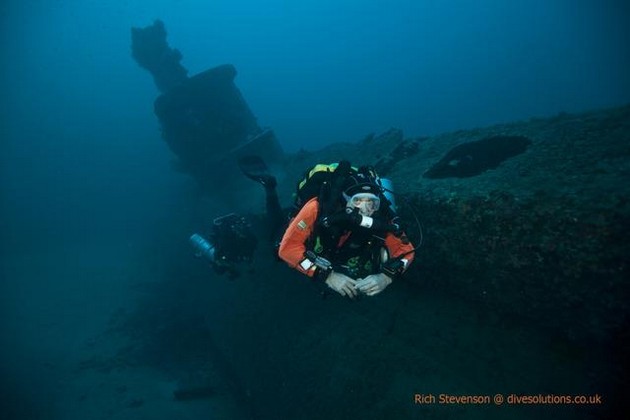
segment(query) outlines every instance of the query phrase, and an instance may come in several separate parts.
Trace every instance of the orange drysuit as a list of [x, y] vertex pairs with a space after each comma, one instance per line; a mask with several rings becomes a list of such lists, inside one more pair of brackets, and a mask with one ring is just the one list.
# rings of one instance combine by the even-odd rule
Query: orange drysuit
[[[316, 267], [312, 261], [305, 257], [306, 247], [306, 243], [313, 233], [314, 228], [317, 222], [319, 205], [317, 198], [313, 198], [306, 203], [297, 215], [290, 223], [282, 238], [279, 249], [279, 257], [289, 265], [307, 276], [312, 277], [316, 271]], [[389, 258], [395, 258], [403, 254], [408, 253], [404, 258], [406, 260], [405, 270], [414, 259], [413, 246], [411, 243], [403, 243], [402, 240], [391, 233], [386, 233], [384, 244], [389, 254]], [[348, 230], [339, 240], [338, 246], [341, 247], [352, 233]]]

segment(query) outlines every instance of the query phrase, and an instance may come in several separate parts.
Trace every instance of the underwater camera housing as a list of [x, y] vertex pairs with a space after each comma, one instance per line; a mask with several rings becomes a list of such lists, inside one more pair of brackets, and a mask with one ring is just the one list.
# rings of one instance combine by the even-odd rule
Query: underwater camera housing
[[252, 230], [252, 226], [245, 218], [234, 213], [233, 213], [214, 219], [213, 224], [213, 228], [212, 239], [216, 249], [215, 260], [238, 261], [251, 261], [257, 246], [257, 239]]
[[245, 218], [233, 213], [213, 219], [212, 230], [209, 241], [202, 236], [196, 233], [190, 237], [190, 242], [194, 250], [196, 256], [205, 258], [216, 264], [223, 265], [231, 264], [241, 262], [250, 262], [257, 247], [257, 240], [252, 230], [251, 224]]

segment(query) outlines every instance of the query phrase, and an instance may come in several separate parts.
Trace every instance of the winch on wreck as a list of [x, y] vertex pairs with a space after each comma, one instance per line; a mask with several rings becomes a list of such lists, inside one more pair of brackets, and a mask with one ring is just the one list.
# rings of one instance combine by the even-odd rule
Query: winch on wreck
[[189, 77], [188, 72], [180, 63], [182, 56], [178, 50], [169, 47], [166, 38], [167, 34], [163, 22], [156, 20], [153, 24], [144, 28], [132, 28], [132, 55], [138, 64], [152, 74], [156, 85], [161, 92], [154, 104], [154, 111], [160, 122], [163, 138], [177, 158], [174, 163], [175, 169], [191, 174], [205, 191], [211, 191], [230, 182], [232, 172], [236, 175], [237, 167], [236, 162], [239, 157], [255, 154], [272, 163], [282, 159], [283, 152], [272, 130], [261, 128], [240, 91], [235, 84], [236, 68], [230, 64], [221, 65]]

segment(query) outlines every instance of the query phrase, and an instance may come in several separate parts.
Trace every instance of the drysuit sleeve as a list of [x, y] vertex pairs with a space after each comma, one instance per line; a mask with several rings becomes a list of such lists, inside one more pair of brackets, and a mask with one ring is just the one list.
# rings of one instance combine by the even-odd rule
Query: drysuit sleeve
[[305, 204], [297, 215], [290, 223], [282, 238], [278, 253], [279, 257], [287, 263], [291, 267], [310, 277], [314, 275], [317, 267], [310, 260], [305, 257], [306, 247], [306, 243], [312, 234], [317, 220], [319, 204], [315, 197]]
[[385, 238], [385, 247], [387, 248], [390, 258], [396, 258], [406, 253], [408, 253], [402, 259], [404, 265], [403, 272], [407, 269], [414, 259], [415, 255], [415, 252], [412, 252], [414, 248], [413, 244], [410, 242], [405, 243], [401, 238], [391, 233], [388, 233]]

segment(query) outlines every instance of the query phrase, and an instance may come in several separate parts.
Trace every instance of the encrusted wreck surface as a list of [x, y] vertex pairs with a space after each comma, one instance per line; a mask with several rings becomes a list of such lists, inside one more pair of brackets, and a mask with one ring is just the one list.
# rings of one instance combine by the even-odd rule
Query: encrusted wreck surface
[[[400, 213], [412, 222], [410, 207], [414, 206], [424, 225], [424, 243], [408, 275], [377, 296], [351, 300], [333, 294], [322, 300], [320, 285], [278, 262], [262, 244], [251, 266], [234, 282], [214, 273], [203, 259], [195, 261], [181, 236], [190, 226], [187, 214], [164, 226], [166, 240], [152, 241], [145, 260], [160, 267], [160, 281], [147, 282], [144, 262], [138, 272], [143, 301], [113, 318], [110, 334], [123, 347], [111, 349], [110, 336], [80, 368], [107, 372], [102, 383], [130, 383], [126, 400], [118, 389], [108, 407], [141, 413], [145, 382], [134, 388], [129, 374], [149, 367], [160, 371], [177, 386], [168, 388], [178, 413], [186, 407], [180, 400], [195, 398], [195, 405], [207, 403], [224, 418], [376, 419], [391, 418], [460, 418], [466, 407], [414, 403], [416, 394], [491, 395], [501, 392], [523, 395], [602, 395], [603, 405], [476, 406], [466, 418], [503, 419], [507, 408], [511, 419], [614, 419], [627, 407], [628, 333], [624, 326], [628, 318], [627, 249], [625, 238], [630, 222], [630, 107], [576, 115], [565, 115], [423, 138], [406, 138], [398, 129], [354, 143], [336, 144], [314, 153], [304, 152], [288, 157], [284, 170], [278, 172], [283, 204], [288, 204], [297, 182], [309, 165], [346, 158], [357, 164], [371, 164], [394, 181]], [[498, 136], [522, 136], [532, 141], [525, 152], [510, 157], [475, 176], [428, 179], [422, 175], [458, 145]], [[202, 213], [204, 221], [226, 210], [215, 198]], [[265, 206], [250, 195], [239, 203], [258, 205], [253, 211], [261, 214]], [[419, 236], [411, 222], [407, 231], [417, 245]], [[161, 390], [154, 404], [163, 404], [165, 393]], [[262, 193], [260, 186], [248, 180], [251, 190]], [[81, 388], [81, 399], [92, 397]], [[100, 396], [103, 386], [92, 390]]]
[[[319, 152], [298, 154], [288, 166], [296, 180], [301, 169], [314, 162], [346, 158], [357, 164], [373, 164], [393, 180], [397, 191], [412, 202], [424, 226], [424, 243], [409, 279], [422, 285], [434, 287], [495, 308], [505, 313], [531, 320], [572, 339], [607, 339], [624, 329], [629, 320], [628, 252], [627, 235], [630, 229], [630, 105], [620, 108], [576, 115], [561, 114], [552, 118], [537, 119], [445, 134], [428, 138], [404, 139], [402, 132], [393, 129], [380, 136], [369, 136], [359, 143], [333, 145]], [[431, 179], [422, 176], [457, 146], [496, 136], [514, 136], [532, 141], [526, 151], [474, 176]], [[409, 217], [409, 207], [402, 204], [402, 211]]]

